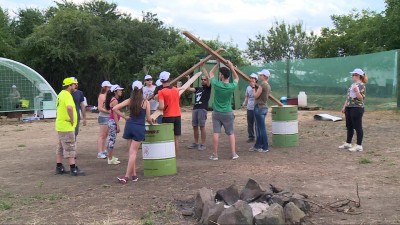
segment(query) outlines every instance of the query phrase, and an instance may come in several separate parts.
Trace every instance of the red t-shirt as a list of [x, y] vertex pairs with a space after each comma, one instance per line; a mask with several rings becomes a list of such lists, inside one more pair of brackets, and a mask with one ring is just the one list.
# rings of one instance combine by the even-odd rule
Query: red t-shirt
[[174, 87], [166, 87], [164, 88], [158, 92], [158, 96], [159, 100], [163, 100], [164, 101], [164, 105], [163, 116], [166, 117], [176, 117], [181, 116], [180, 105], [180, 97], [178, 89]]

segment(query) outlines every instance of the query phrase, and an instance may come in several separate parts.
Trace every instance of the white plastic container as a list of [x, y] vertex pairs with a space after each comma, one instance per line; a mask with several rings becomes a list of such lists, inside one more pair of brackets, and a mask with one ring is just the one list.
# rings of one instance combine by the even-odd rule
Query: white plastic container
[[302, 92], [299, 92], [298, 99], [298, 106], [301, 107], [306, 107], [307, 105], [307, 96], [304, 91], [300, 91]]

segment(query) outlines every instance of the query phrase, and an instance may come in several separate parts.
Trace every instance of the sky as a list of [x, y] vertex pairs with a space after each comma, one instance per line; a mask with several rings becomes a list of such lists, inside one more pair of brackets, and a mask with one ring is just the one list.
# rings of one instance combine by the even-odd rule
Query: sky
[[[333, 27], [330, 15], [337, 14], [347, 14], [353, 9], [369, 9], [378, 12], [382, 12], [385, 7], [384, 0], [106, 0], [109, 2], [113, 2], [117, 4], [120, 11], [126, 13], [130, 13], [133, 17], [141, 18], [142, 11], [156, 13], [161, 20], [168, 26], [172, 26], [182, 30], [186, 30], [203, 39], [218, 39], [224, 42], [232, 42], [238, 45], [241, 50], [246, 49], [246, 44], [249, 38], [254, 38], [258, 33], [266, 34], [268, 29], [273, 25], [274, 21], [284, 21], [291, 24], [301, 21], [308, 32], [314, 31], [317, 35], [322, 27]], [[42, 9], [55, 5], [54, 0], [0, 0], [0, 6], [4, 9], [8, 9], [11, 15], [20, 8], [32, 7]], [[81, 3], [85, 0], [71, 0], [76, 3]]]

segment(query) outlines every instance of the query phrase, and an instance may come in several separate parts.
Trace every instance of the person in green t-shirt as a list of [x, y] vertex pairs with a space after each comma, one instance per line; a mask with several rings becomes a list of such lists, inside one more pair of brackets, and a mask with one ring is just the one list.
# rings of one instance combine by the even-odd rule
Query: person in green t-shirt
[[75, 128], [77, 124], [77, 114], [74, 101], [71, 93], [76, 89], [77, 85], [77, 81], [70, 77], [63, 80], [63, 90], [59, 94], [57, 98], [56, 111], [57, 113], [55, 125], [55, 129], [58, 133], [58, 146], [56, 152], [56, 174], [62, 174], [66, 173], [65, 169], [62, 163], [63, 157], [68, 159], [69, 164], [71, 169], [70, 174], [73, 176], [84, 175], [84, 172], [79, 169], [76, 165], [75, 159], [76, 155], [75, 132]]
[[[210, 156], [210, 160], [218, 160], [218, 152], [219, 136], [221, 132], [221, 127], [223, 126], [226, 134], [229, 136], [229, 140], [231, 148], [232, 158], [234, 160], [240, 157], [236, 153], [236, 143], [234, 131], [234, 116], [232, 110], [232, 99], [234, 91], [238, 84], [239, 78], [236, 72], [232, 63], [228, 60], [228, 65], [229, 69], [226, 67], [220, 67], [218, 77], [214, 77], [214, 73], [219, 65], [219, 62], [214, 66], [210, 72], [211, 85], [214, 89], [213, 108], [212, 118], [213, 126], [213, 145], [214, 151], [212, 155]], [[233, 75], [233, 82], [229, 83], [230, 73], [231, 71]]]

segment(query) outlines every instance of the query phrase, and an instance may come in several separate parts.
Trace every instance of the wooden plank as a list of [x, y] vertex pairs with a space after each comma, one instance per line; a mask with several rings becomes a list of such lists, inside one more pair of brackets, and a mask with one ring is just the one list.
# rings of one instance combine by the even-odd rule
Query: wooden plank
[[[199, 72], [195, 74], [180, 88], [179, 92], [179, 96], [180, 96], [195, 82], [202, 73], [203, 72]], [[151, 116], [152, 119], [156, 120], [156, 118], [162, 114], [162, 110], [157, 109]]]
[[[173, 85], [173, 84], [181, 79], [187, 75], [190, 75], [194, 70], [200, 66], [205, 63], [213, 57], [215, 57], [212, 55], [208, 55], [207, 57], [203, 59], [198, 63], [196, 64], [186, 71], [171, 81], [170, 84]], [[222, 48], [220, 48], [215, 51], [217, 53], [224, 51], [224, 49]]]
[[[199, 39], [197, 38], [189, 32], [188, 31], [184, 31], [183, 34], [195, 43], [204, 49], [211, 55], [213, 56], [221, 62], [226, 65], [228, 64], [226, 59], [225, 59], [215, 51], [212, 49]], [[235, 71], [243, 78], [248, 81], [250, 81], [250, 77], [249, 77], [244, 73], [238, 69], [239, 68], [234, 67]], [[277, 100], [274, 96], [270, 95], [269, 98], [280, 106], [284, 106], [283, 105], [278, 99]]]

